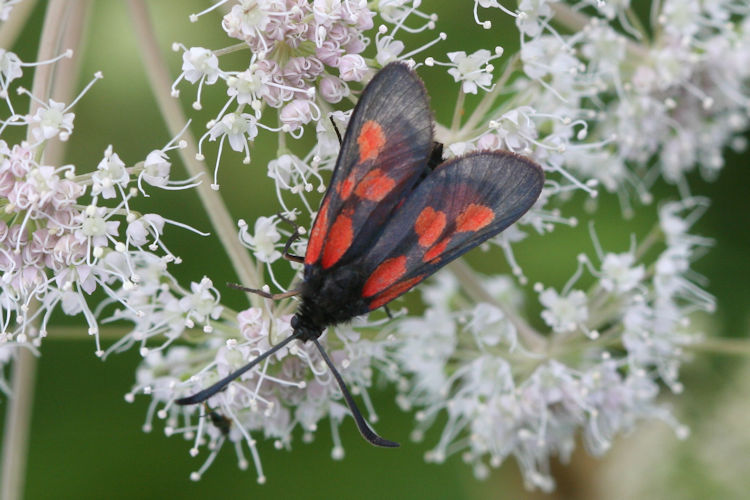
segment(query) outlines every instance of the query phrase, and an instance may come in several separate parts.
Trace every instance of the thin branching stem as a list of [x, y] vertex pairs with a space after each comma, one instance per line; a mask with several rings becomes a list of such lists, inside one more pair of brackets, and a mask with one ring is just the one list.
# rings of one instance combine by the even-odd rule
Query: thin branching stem
[[510, 322], [514, 325], [521, 341], [527, 349], [533, 352], [541, 352], [547, 344], [545, 338], [521, 318], [512, 308], [493, 298], [481, 284], [477, 278], [473, 270], [463, 261], [459, 259], [446, 266], [455, 274], [465, 291], [477, 302], [487, 302], [499, 308]]
[[[171, 80], [167, 71], [168, 66], [158, 46], [146, 4], [143, 0], [128, 0], [128, 4], [148, 77], [150, 81], [152, 90], [170, 133], [176, 135], [185, 127], [187, 120], [178, 100], [174, 99], [170, 92]], [[240, 282], [244, 285], [258, 288], [262, 283], [254, 263], [248, 252], [241, 244], [237, 235], [237, 228], [221, 196], [204, 181], [197, 188], [199, 197], [224, 249], [227, 253]], [[190, 176], [202, 175], [209, 180], [212, 176], [203, 162], [196, 160], [197, 149], [196, 141], [188, 129], [183, 135], [188, 147], [178, 150]], [[260, 306], [260, 298], [249, 294], [249, 300], [253, 306]]]
[[746, 338], [731, 338], [709, 337], [698, 340], [694, 343], [685, 345], [685, 349], [697, 352], [703, 352], [715, 354], [731, 355], [747, 357], [750, 357], [750, 341]]

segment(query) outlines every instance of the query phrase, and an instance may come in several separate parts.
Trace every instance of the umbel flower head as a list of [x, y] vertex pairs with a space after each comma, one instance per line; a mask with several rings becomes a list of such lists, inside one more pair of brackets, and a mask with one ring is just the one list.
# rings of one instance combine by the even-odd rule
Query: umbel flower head
[[[518, 461], [529, 488], [553, 489], [549, 465], [551, 457], [569, 458], [579, 434], [590, 453], [603, 454], [617, 435], [629, 431], [642, 419], [662, 419], [682, 438], [688, 432], [658, 400], [661, 384], [677, 394], [684, 347], [701, 339], [688, 320], [693, 311], [713, 312], [714, 302], [690, 267], [711, 242], [688, 232], [709, 202], [691, 194], [684, 174], [699, 166], [707, 177], [719, 172], [723, 147], [745, 147], [737, 137], [746, 127], [748, 65], [724, 64], [749, 52], [750, 26], [747, 8], [734, 1], [692, 9], [689, 24], [675, 14], [685, 2], [667, 1], [654, 10], [650, 37], [629, 21], [628, 3], [578, 2], [519, 2], [515, 11], [493, 1], [475, 1], [476, 29], [492, 29], [491, 23], [480, 19], [483, 9], [499, 9], [515, 19], [521, 47], [515, 55], [496, 47], [470, 52], [454, 49], [443, 56], [424, 57], [420, 48], [408, 50], [408, 33], [436, 29], [438, 16], [422, 12], [420, 2], [300, 1], [242, 1], [232, 5], [220, 26], [233, 39], [228, 50], [176, 47], [183, 52], [183, 72], [172, 89], [183, 80], [198, 84], [196, 108], [204, 85], [225, 84], [228, 98], [201, 139], [219, 140], [214, 187], [218, 188], [218, 164], [226, 142], [249, 163], [260, 127], [278, 134], [277, 156], [263, 171], [274, 181], [281, 212], [288, 218], [311, 222], [339, 147], [328, 118], [342, 126], [363, 83], [389, 61], [402, 59], [426, 72], [443, 69], [456, 84], [456, 113], [452, 123], [435, 125], [447, 157], [484, 149], [507, 149], [532, 158], [543, 166], [549, 178], [538, 204], [515, 225], [485, 247], [503, 252], [513, 275], [481, 276], [460, 261], [421, 288], [424, 313], [399, 312], [393, 320], [375, 314], [326, 331], [321, 339], [355, 394], [364, 401], [370, 422], [378, 420], [367, 393], [377, 377], [395, 383], [400, 407], [416, 414], [415, 440], [421, 440], [429, 427], [442, 429], [426, 458], [436, 463], [458, 453], [482, 478], [511, 455]], [[235, 442], [240, 467], [248, 465], [241, 443], [249, 449], [260, 482], [266, 481], [255, 440], [266, 437], [279, 448], [291, 448], [293, 431], [299, 427], [307, 441], [327, 417], [332, 429], [334, 458], [345, 455], [337, 429], [347, 414], [337, 387], [317, 352], [305, 344], [292, 343], [209, 399], [206, 406], [178, 407], [173, 401], [216, 382], [289, 336], [295, 303], [288, 300], [238, 311], [219, 309], [219, 292], [203, 283], [203, 342], [149, 352], [129, 399], [139, 392], [153, 395], [146, 428], [152, 428], [152, 415], [166, 419], [168, 434], [181, 434], [194, 441], [193, 455], [205, 444], [211, 452], [192, 477], [199, 480], [226, 439]], [[600, 187], [617, 194], [625, 216], [652, 199], [651, 188], [661, 178], [678, 186], [679, 199], [658, 203], [658, 217], [650, 234], [634, 236], [629, 250], [605, 251], [592, 228], [594, 255], [579, 254], [576, 271], [562, 287], [529, 282], [512, 251], [520, 240], [539, 241], [560, 224], [574, 226], [577, 219], [563, 215], [574, 191], [586, 192], [592, 209]], [[295, 284], [277, 281], [273, 270], [290, 233], [274, 211], [250, 223], [239, 221], [240, 239], [267, 270], [268, 285], [284, 293]], [[247, 49], [247, 66], [225, 70], [222, 55], [239, 48]], [[521, 303], [537, 298], [540, 318], [527, 318]], [[307, 150], [292, 139], [314, 131], [317, 145]], [[463, 113], [466, 93], [482, 95], [480, 105]], [[291, 243], [291, 253], [305, 254], [304, 237]], [[722, 47], [724, 58], [711, 58], [707, 47]]]
[[[142, 272], [144, 263], [159, 267], [161, 275], [153, 276], [158, 282], [167, 278], [166, 263], [176, 260], [161, 240], [165, 224], [173, 222], [157, 214], [138, 212], [133, 206], [138, 193], [147, 196], [143, 183], [165, 188], [190, 187], [195, 184], [169, 180], [171, 166], [166, 153], [179, 147], [174, 141], [148, 155], [146, 160], [131, 166], [126, 165], [110, 145], [100, 161], [82, 169], [71, 164], [51, 165], [45, 159], [45, 149], [51, 139], [67, 140], [74, 130], [74, 105], [102, 74], [98, 73], [80, 95], [69, 104], [53, 101], [43, 102], [21, 87], [17, 92], [29, 96], [36, 108], [35, 112], [25, 115], [15, 113], [7, 100], [12, 114], [1, 127], [25, 127], [28, 139], [12, 145], [0, 139], [0, 269], [2, 273], [0, 295], [0, 343], [3, 349], [2, 365], [12, 361], [18, 348], [27, 348], [36, 353], [47, 333], [53, 313], [59, 309], [68, 316], [82, 315], [88, 327], [88, 333], [96, 338], [96, 355], [105, 357], [99, 338], [100, 327], [107, 306], [116, 304], [137, 318], [146, 314], [139, 303], [128, 299], [126, 291], [140, 290], [147, 277]], [[2, 56], [6, 62], [2, 82], [6, 85], [21, 76], [21, 67], [33, 65], [24, 63], [14, 54], [5, 51]], [[59, 57], [37, 64], [51, 64], [72, 54], [69, 50]], [[104, 291], [105, 302], [94, 303], [97, 291]]]
[[[204, 106], [203, 92], [217, 88], [226, 95], [197, 144], [200, 160], [215, 141], [214, 190], [220, 187], [219, 160], [236, 154], [250, 164], [257, 147], [275, 147], [274, 159], [254, 173], [272, 179], [278, 204], [253, 221], [239, 221], [235, 243], [246, 247], [259, 281], [242, 284], [284, 294], [297, 285], [276, 276], [283, 264], [301, 272], [302, 263], [279, 263], [284, 250], [303, 256], [307, 246], [305, 226], [314, 220], [340, 149], [335, 127], [343, 130], [366, 82], [387, 63], [401, 60], [425, 75], [441, 75], [456, 92], [433, 100], [433, 107], [456, 106], [451, 120], [433, 125], [447, 159], [474, 151], [504, 149], [532, 159], [544, 168], [547, 180], [537, 204], [512, 227], [480, 248], [508, 264], [508, 275], [481, 275], [459, 260], [411, 295], [425, 306], [394, 310], [393, 319], [378, 311], [327, 331], [319, 338], [373, 425], [378, 417], [369, 395], [377, 381], [395, 385], [398, 406], [415, 414], [414, 441], [431, 435], [426, 460], [439, 463], [457, 454], [482, 478], [511, 456], [518, 462], [528, 488], [553, 489], [550, 460], [569, 458], [580, 435], [588, 452], [599, 455], [645, 418], [665, 421], [683, 438], [688, 432], [659, 400], [660, 392], [681, 393], [679, 375], [685, 348], [702, 337], [690, 320], [693, 312], [713, 312], [715, 302], [691, 267], [711, 242], [689, 232], [709, 201], [692, 193], [685, 174], [697, 168], [709, 179], [721, 171], [723, 148], [743, 149], [750, 97], [750, 12], [742, 0], [696, 4], [679, 0], [657, 2], [647, 23], [636, 24], [628, 2], [522, 0], [514, 9], [494, 0], [477, 0], [467, 23], [479, 32], [496, 29], [482, 17], [490, 9], [505, 13], [518, 29], [519, 49], [457, 47], [440, 31], [424, 46], [415, 46], [413, 34], [437, 31], [440, 22], [416, 0], [224, 0], [190, 19], [208, 25], [215, 7], [226, 7], [214, 27], [229, 36], [225, 49], [173, 45], [182, 57], [182, 71], [171, 88], [175, 98], [189, 84], [195, 85], [194, 109]], [[292, 341], [200, 405], [180, 406], [175, 401], [213, 384], [290, 336], [297, 303], [290, 299], [274, 302], [255, 297], [240, 311], [227, 306], [210, 276], [182, 285], [171, 273], [169, 265], [181, 261], [164, 242], [165, 227], [178, 222], [137, 210], [137, 198], [155, 190], [193, 187], [198, 180], [172, 181], [169, 153], [184, 143], [174, 140], [132, 165], [110, 146], [87, 166], [58, 165], [44, 157], [48, 142], [68, 139], [75, 129], [74, 104], [38, 99], [27, 115], [14, 108], [8, 92], [29, 64], [4, 49], [0, 53], [0, 97], [9, 107], [0, 128], [26, 127], [26, 141], [0, 140], [0, 343], [0, 362], [7, 363], [18, 348], [38, 350], [55, 310], [84, 317], [100, 357], [136, 346], [143, 358], [127, 401], [144, 394], [151, 400], [143, 430], [152, 430], [155, 417], [164, 421], [165, 432], [191, 440], [190, 454], [209, 453], [191, 477], [199, 480], [227, 441], [233, 444], [241, 468], [254, 464], [259, 482], [266, 481], [257, 442], [267, 438], [279, 449], [293, 448], [295, 433], [310, 442], [321, 425], [331, 426], [331, 455], [339, 460], [345, 453], [339, 430], [350, 415], [334, 377], [315, 346]], [[593, 252], [580, 250], [571, 279], [561, 284], [521, 268], [514, 254], [522, 243], [546, 248], [557, 226], [577, 226], [575, 204], [582, 202], [596, 216], [598, 191], [617, 195], [624, 215], [650, 210], [653, 187], [662, 180], [677, 186], [675, 199], [656, 200], [652, 232], [632, 236], [630, 248], [605, 249], [591, 226]], [[101, 328], [110, 321], [131, 322], [133, 329], [105, 350], [98, 341]], [[292, 233], [282, 219], [301, 224], [300, 237], [285, 246]], [[246, 59], [223, 57], [239, 51]], [[296, 140], [314, 133], [314, 141]]]

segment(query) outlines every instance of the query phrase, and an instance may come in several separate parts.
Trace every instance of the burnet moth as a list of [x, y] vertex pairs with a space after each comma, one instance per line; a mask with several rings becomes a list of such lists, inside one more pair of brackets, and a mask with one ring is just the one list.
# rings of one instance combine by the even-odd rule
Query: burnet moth
[[456, 258], [502, 231], [522, 216], [537, 200], [542, 190], [544, 175], [541, 167], [528, 159], [507, 151], [481, 151], [442, 161], [442, 145], [433, 142], [433, 124], [426, 90], [418, 76], [404, 63], [391, 63], [376, 74], [361, 95], [345, 133], [333, 175], [312, 227], [304, 258], [288, 254], [291, 244], [300, 234], [295, 232], [283, 251], [287, 259], [304, 263], [304, 278], [298, 289], [274, 295], [258, 290], [238, 287], [274, 299], [298, 295], [302, 298], [298, 311], [291, 319], [292, 335], [213, 385], [191, 396], [176, 400], [178, 404], [187, 405], [202, 402], [224, 389], [229, 383], [294, 340], [313, 343], [335, 378], [362, 436], [373, 445], [395, 448], [399, 444], [376, 435], [362, 416], [343, 380], [318, 340], [325, 329], [386, 305]]

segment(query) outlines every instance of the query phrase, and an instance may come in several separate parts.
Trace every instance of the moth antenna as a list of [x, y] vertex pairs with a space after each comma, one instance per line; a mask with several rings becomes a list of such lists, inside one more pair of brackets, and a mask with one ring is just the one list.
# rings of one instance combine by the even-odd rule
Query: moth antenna
[[301, 235], [300, 226], [290, 219], [286, 217], [281, 212], [277, 214], [277, 215], [281, 220], [293, 226], [294, 230], [293, 234], [289, 238], [286, 243], [282, 253], [283, 258], [289, 261], [300, 263], [304, 263], [304, 257], [295, 255], [290, 253], [291, 246]]
[[383, 308], [387, 316], [391, 321], [392, 319], [393, 321], [394, 317], [392, 313], [386, 303], [386, 305], [383, 306]]
[[340, 132], [333, 118], [333, 116], [329, 116], [330, 121], [332, 125], [338, 139], [340, 146], [342, 143], [342, 137]]
[[206, 400], [224, 389], [229, 383], [257, 365], [259, 363], [274, 354], [292, 341], [299, 338], [302, 334], [300, 330], [295, 330], [295, 332], [291, 335], [266, 351], [242, 367], [231, 373], [209, 387], [198, 392], [190, 396], [175, 400], [178, 405], [188, 405], [200, 403]]
[[[281, 211], [276, 213], [276, 216], [282, 221], [292, 226], [296, 233], [299, 229], [299, 225], [291, 219], [284, 214], [285, 213]], [[292, 212], [292, 214], [296, 216], [296, 212]]]
[[363, 437], [374, 446], [387, 447], [400, 447], [399, 443], [388, 440], [381, 437], [373, 431], [362, 415], [348, 389], [344, 381], [325, 351], [316, 338], [312, 337], [311, 339], [320, 353], [337, 382], [340, 389], [356, 423], [358, 429]]

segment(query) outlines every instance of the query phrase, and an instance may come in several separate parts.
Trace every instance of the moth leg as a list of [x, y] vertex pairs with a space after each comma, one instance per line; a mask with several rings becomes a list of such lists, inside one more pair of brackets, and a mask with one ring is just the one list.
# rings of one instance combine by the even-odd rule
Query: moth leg
[[335, 379], [350, 410], [360, 433], [367, 441], [376, 446], [385, 447], [399, 447], [398, 443], [383, 438], [374, 432], [362, 415], [348, 389], [343, 379], [316, 337], [312, 336], [310, 339], [315, 345]]
[[[290, 253], [291, 245], [301, 236], [300, 226], [293, 221], [282, 214], [278, 212], [277, 216], [283, 221], [293, 226], [294, 231], [286, 243], [282, 255], [287, 260], [300, 263], [304, 263], [304, 257], [298, 256]], [[282, 293], [272, 294], [261, 289], [252, 289], [236, 283], [226, 283], [229, 287], [252, 293], [274, 300], [279, 300], [290, 297], [301, 294], [299, 290], [292, 290]]]
[[340, 132], [332, 116], [329, 116], [330, 121], [337, 136], [340, 146], [342, 143], [342, 137]]
[[384, 305], [383, 308], [388, 318], [392, 320], [394, 317], [387, 305]]
[[294, 232], [287, 241], [283, 250], [282, 255], [283, 258], [289, 261], [300, 263], [304, 263], [304, 257], [296, 255], [290, 253], [291, 245], [299, 238], [301, 234], [300, 230], [300, 226], [290, 219], [286, 218], [281, 212], [276, 215], [283, 221], [293, 226]]
[[261, 289], [255, 289], [249, 288], [239, 284], [233, 283], [227, 283], [226, 285], [232, 288], [256, 294], [269, 299], [276, 300], [280, 300], [286, 298], [292, 297], [301, 294], [300, 290], [292, 290], [282, 293], [272, 294]]

